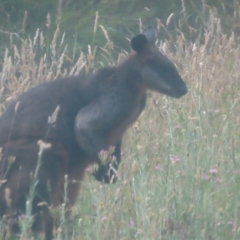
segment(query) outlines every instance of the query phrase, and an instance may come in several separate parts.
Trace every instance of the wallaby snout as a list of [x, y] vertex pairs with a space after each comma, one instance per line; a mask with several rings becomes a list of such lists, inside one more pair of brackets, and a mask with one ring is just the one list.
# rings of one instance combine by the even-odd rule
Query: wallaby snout
[[176, 89], [175, 93], [171, 96], [175, 98], [180, 98], [185, 95], [187, 94], [188, 90], [186, 85], [183, 81]]

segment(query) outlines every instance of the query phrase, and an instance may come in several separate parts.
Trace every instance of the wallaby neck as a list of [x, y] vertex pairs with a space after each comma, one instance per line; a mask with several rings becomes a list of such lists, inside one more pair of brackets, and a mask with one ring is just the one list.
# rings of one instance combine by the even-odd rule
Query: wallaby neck
[[131, 53], [121, 60], [116, 66], [118, 69], [132, 69], [130, 70], [135, 71], [139, 72], [140, 68], [140, 61], [136, 54], [137, 53], [132, 52]]
[[142, 81], [141, 73], [140, 72], [141, 68], [141, 64], [135, 53], [130, 53], [127, 57], [123, 59], [120, 63], [116, 65], [116, 69], [118, 73], [121, 77], [121, 81], [122, 80], [132, 84], [130, 85], [136, 85], [136, 88], [138, 85], [138, 87], [143, 84]]

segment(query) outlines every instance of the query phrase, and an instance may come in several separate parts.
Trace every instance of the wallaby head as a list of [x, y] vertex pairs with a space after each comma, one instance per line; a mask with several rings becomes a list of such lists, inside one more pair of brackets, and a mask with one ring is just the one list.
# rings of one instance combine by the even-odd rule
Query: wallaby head
[[165, 56], [160, 52], [157, 46], [155, 46], [156, 36], [156, 31], [151, 27], [147, 27], [142, 33], [135, 36], [131, 39], [131, 46], [135, 53], [138, 60], [137, 68], [140, 73], [141, 79], [146, 88], [151, 90], [156, 91], [174, 98], [179, 98], [187, 93], [187, 88], [185, 83], [179, 74], [174, 64]]

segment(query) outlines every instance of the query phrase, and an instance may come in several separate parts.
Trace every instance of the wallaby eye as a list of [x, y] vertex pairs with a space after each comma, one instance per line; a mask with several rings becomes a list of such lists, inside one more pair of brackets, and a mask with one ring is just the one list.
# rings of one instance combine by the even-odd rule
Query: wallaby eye
[[164, 69], [164, 64], [162, 62], [154, 60], [150, 60], [148, 63], [148, 66], [152, 69], [158, 72], [161, 71], [165, 70]]

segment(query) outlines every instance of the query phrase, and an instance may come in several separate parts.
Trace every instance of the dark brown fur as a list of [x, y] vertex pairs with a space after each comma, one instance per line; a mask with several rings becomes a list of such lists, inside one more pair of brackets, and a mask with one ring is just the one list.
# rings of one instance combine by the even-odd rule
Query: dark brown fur
[[[102, 150], [107, 150], [111, 145], [116, 147], [113, 154], [116, 158], [116, 162], [111, 164], [116, 170], [120, 162], [121, 150], [121, 141], [124, 133], [131, 124], [138, 118], [145, 106], [147, 89], [154, 90], [167, 95], [178, 98], [186, 94], [187, 90], [185, 84], [174, 66], [166, 57], [162, 55], [154, 44], [155, 38], [155, 32], [152, 28], [147, 28], [144, 33], [133, 37], [131, 44], [134, 51], [123, 62], [116, 66], [103, 68], [94, 73], [83, 76], [71, 77], [42, 83], [23, 94], [10, 104], [0, 118], [0, 145], [2, 149], [2, 158], [0, 164], [0, 175], [2, 180], [7, 180], [0, 188], [0, 212], [1, 216], [15, 212], [19, 215], [25, 212], [26, 197], [29, 191], [31, 181], [39, 159], [39, 140], [50, 143], [51, 147], [43, 150], [40, 169], [38, 175], [38, 183], [36, 187], [36, 197], [32, 200], [33, 212], [36, 216], [32, 229], [37, 232], [44, 228], [46, 239], [52, 239], [53, 220], [47, 206], [57, 207], [64, 202], [64, 186], [65, 176], [68, 175], [67, 207], [71, 207], [75, 203], [84, 174], [85, 169], [91, 164], [98, 163], [100, 168], [94, 173], [96, 180], [108, 183], [113, 179], [115, 183], [116, 177], [113, 171], [109, 171], [109, 163], [103, 165], [97, 154]], [[49, 119], [58, 107], [60, 107], [56, 115], [56, 121]], [[45, 221], [40, 221], [42, 216]]]

